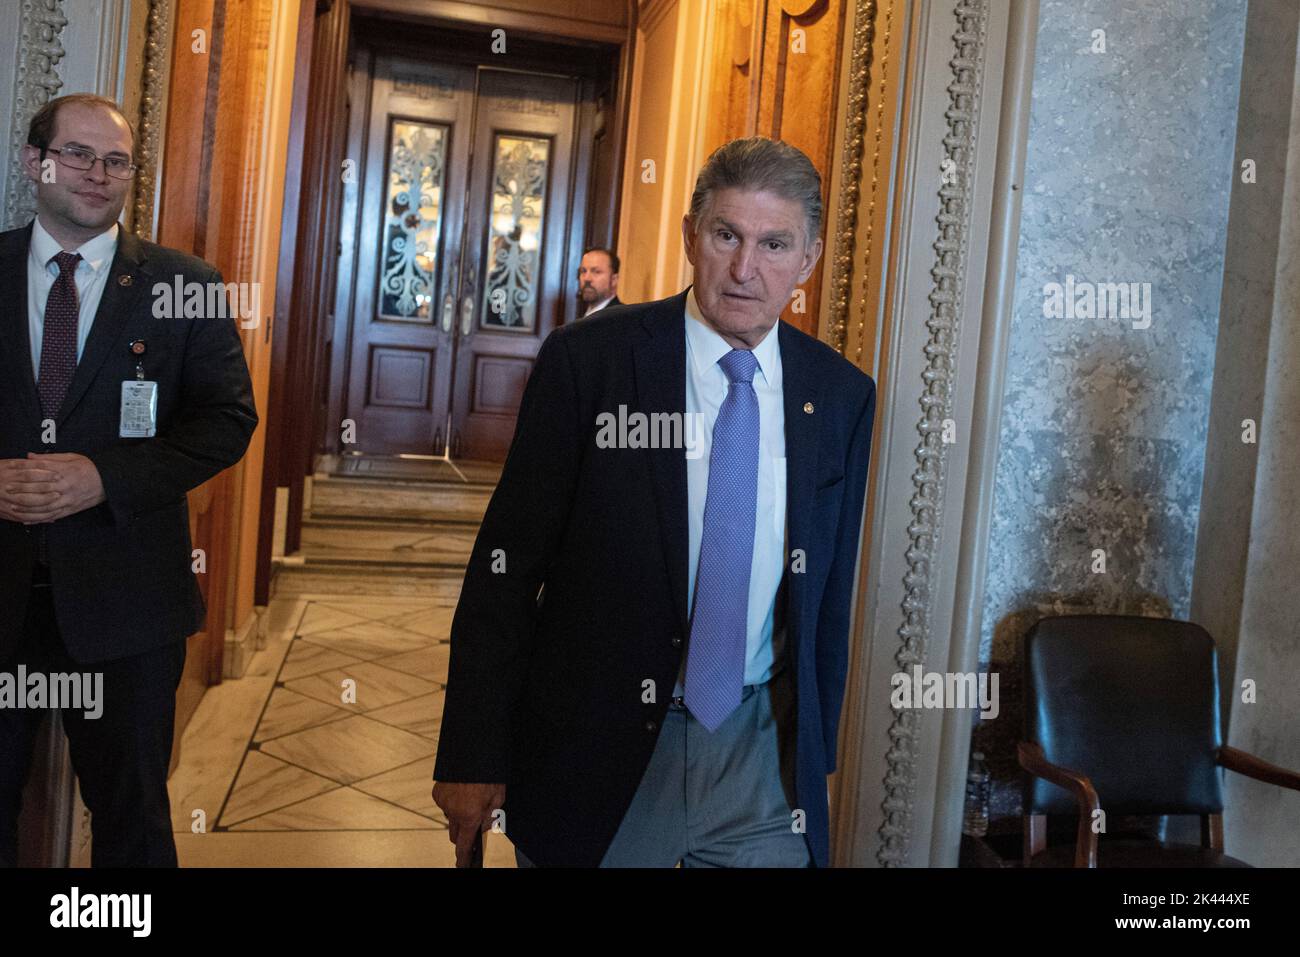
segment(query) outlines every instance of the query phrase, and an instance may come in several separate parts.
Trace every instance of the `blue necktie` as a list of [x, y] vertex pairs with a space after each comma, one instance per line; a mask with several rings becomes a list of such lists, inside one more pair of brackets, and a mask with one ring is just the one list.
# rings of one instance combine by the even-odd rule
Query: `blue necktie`
[[685, 703], [693, 715], [712, 732], [721, 725], [741, 701], [745, 662], [749, 588], [754, 546], [760, 426], [759, 405], [752, 381], [758, 362], [750, 350], [733, 350], [719, 360], [730, 384], [713, 429], [703, 528], [685, 683]]

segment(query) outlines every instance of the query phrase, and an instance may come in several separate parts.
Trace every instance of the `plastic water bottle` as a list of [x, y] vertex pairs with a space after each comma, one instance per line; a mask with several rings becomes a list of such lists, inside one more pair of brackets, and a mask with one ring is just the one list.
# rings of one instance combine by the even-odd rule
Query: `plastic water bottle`
[[978, 750], [972, 753], [967, 777], [963, 833], [975, 837], [983, 837], [987, 834], [989, 821], [990, 774], [984, 762], [984, 754]]

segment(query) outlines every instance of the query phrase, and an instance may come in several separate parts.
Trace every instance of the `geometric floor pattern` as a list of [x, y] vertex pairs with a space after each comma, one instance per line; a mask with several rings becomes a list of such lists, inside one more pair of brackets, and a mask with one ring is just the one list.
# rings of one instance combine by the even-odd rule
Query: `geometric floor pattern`
[[378, 597], [354, 599], [308, 600], [214, 826], [216, 832], [254, 832], [446, 830], [446, 821], [432, 801], [430, 792], [447, 676], [450, 624], [454, 608], [442, 603], [387, 602]]

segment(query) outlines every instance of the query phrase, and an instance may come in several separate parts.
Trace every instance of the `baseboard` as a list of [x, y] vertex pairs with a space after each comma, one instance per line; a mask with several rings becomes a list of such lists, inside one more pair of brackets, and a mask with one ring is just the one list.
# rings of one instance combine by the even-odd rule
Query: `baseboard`
[[242, 677], [246, 671], [253, 656], [260, 648], [265, 646], [265, 606], [258, 606], [245, 620], [238, 630], [228, 629], [224, 646], [223, 671], [223, 678], [229, 679]]

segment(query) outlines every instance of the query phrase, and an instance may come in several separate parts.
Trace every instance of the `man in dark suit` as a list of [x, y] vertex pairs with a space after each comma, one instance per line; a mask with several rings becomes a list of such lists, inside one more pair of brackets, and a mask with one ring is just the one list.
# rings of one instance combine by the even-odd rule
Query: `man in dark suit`
[[828, 866], [829, 858], [828, 774], [833, 773], [847, 665], [850, 615], [875, 405], [875, 383], [835, 351], [778, 319], [798, 284], [808, 279], [822, 250], [820, 178], [805, 154], [783, 143], [753, 137], [721, 146], [701, 171], [682, 232], [695, 283], [671, 299], [616, 308], [554, 332], [543, 345], [522, 401], [516, 435], [473, 551], [452, 628], [449, 676], [432, 796], [446, 814], [459, 865], [467, 862], [478, 832], [495, 826], [508, 834], [522, 866]]
[[[186, 492], [241, 459], [257, 423], [248, 371], [234, 318], [166, 300], [178, 288], [214, 289], [221, 275], [201, 259], [136, 239], [116, 224], [133, 174], [133, 129], [112, 100], [81, 94], [53, 100], [34, 116], [21, 159], [36, 189], [37, 217], [25, 227], [0, 234], [0, 608], [0, 673], [102, 674], [102, 714], [63, 706], [62, 717], [83, 799], [92, 814], [93, 866], [176, 865], [166, 781], [173, 734], [174, 698], [184, 664], [186, 637], [202, 627], [205, 607], [193, 573]], [[21, 795], [42, 710], [0, 707], [0, 864], [14, 865]]]
[[584, 251], [578, 272], [580, 304], [579, 318], [586, 318], [605, 308], [620, 305], [621, 301], [616, 294], [620, 266], [619, 257], [611, 250], [601, 247], [591, 247]]

